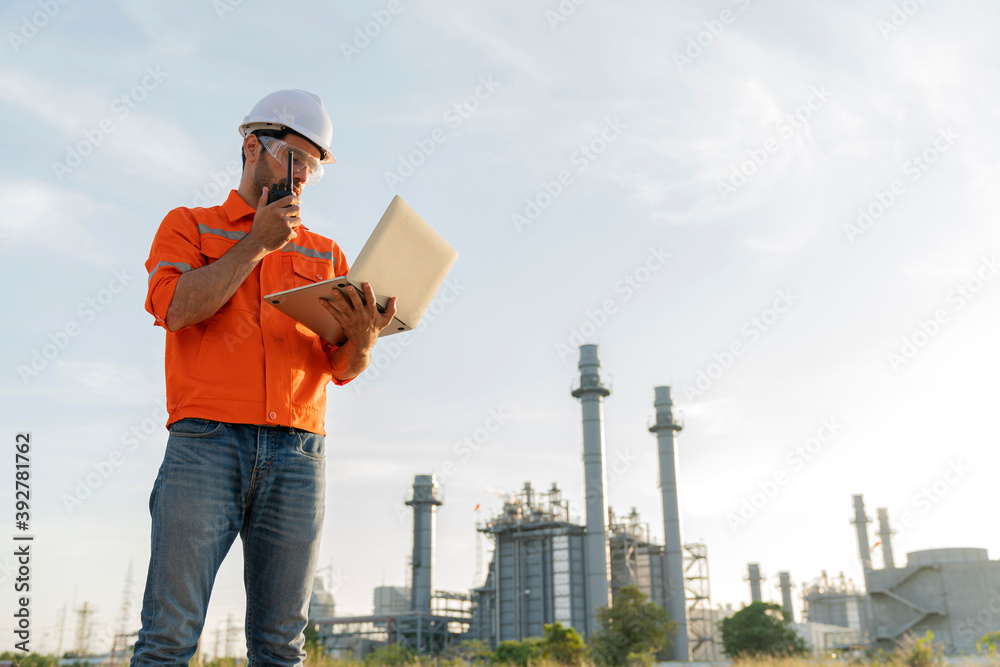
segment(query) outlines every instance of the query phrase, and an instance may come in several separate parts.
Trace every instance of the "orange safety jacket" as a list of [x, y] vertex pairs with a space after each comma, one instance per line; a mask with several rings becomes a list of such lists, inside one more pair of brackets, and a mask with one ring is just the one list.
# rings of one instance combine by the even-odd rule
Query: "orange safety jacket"
[[[212, 317], [174, 332], [167, 330], [165, 350], [166, 397], [169, 415], [167, 426], [180, 419], [194, 417], [233, 423], [290, 426], [325, 435], [326, 387], [331, 380], [339, 386], [350, 382], [333, 379], [329, 355], [338, 348], [261, 299], [264, 295], [347, 274], [349, 265], [337, 243], [300, 226], [294, 239], [279, 250], [264, 256], [231, 298]], [[165, 317], [180, 275], [218, 260], [251, 230], [255, 210], [234, 189], [223, 205], [209, 208], [177, 208], [168, 213], [157, 230], [146, 265], [149, 276], [145, 308], [155, 317], [155, 324], [166, 328]]]

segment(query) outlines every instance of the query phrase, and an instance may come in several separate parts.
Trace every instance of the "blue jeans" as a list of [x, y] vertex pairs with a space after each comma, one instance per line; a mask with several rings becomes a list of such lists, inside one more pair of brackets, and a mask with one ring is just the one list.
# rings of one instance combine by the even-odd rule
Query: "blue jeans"
[[165, 455], [150, 497], [152, 523], [150, 560], [141, 616], [142, 622], [131, 665], [187, 665], [195, 650], [202, 630], [215, 576], [238, 533], [242, 539], [247, 607], [245, 623], [249, 665], [302, 665], [304, 634], [324, 512], [325, 471], [324, 437], [294, 428], [222, 423], [203, 419], [183, 419], [171, 425]]

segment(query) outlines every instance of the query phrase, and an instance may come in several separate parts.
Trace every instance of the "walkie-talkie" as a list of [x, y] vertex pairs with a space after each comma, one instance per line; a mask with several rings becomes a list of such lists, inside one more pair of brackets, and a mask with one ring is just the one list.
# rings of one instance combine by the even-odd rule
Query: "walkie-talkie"
[[288, 158], [288, 163], [287, 180], [279, 182], [270, 186], [269, 191], [268, 204], [288, 196], [294, 195], [293, 184], [293, 151], [289, 149]]

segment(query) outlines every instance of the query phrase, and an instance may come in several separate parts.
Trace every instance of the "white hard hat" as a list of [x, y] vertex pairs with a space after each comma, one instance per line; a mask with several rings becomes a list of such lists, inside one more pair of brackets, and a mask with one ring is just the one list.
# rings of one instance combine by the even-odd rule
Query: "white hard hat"
[[331, 121], [319, 96], [302, 90], [279, 90], [264, 97], [252, 108], [239, 127], [240, 134], [245, 137], [256, 130], [263, 129], [289, 129], [302, 135], [317, 145], [322, 150], [321, 163], [337, 162], [331, 151], [333, 130]]

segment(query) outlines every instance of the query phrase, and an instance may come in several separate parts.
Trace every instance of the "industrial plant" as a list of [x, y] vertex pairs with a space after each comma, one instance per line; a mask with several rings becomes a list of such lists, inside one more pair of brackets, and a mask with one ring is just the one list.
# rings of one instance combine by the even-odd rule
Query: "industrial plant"
[[[477, 525], [477, 531], [492, 542], [492, 556], [482, 582], [467, 592], [447, 592], [434, 589], [435, 514], [443, 502], [434, 475], [415, 475], [407, 504], [413, 510], [413, 536], [409, 586], [375, 587], [372, 615], [336, 617], [333, 599], [318, 577], [309, 614], [321, 641], [332, 656], [362, 657], [375, 647], [398, 644], [420, 653], [436, 654], [464, 640], [480, 640], [494, 650], [501, 642], [542, 636], [546, 624], [559, 622], [588, 638], [596, 631], [598, 610], [612, 603], [622, 586], [633, 585], [666, 611], [678, 627], [667, 653], [670, 661], [711, 661], [723, 658], [719, 623], [738, 610], [711, 605], [707, 545], [683, 541], [678, 483], [677, 434], [684, 428], [674, 411], [670, 386], [654, 387], [654, 417], [647, 430], [657, 438], [664, 544], [656, 544], [636, 509], [619, 516], [607, 505], [603, 400], [612, 393], [601, 377], [597, 345], [580, 346], [579, 377], [570, 394], [581, 402], [585, 519], [583, 526], [570, 518], [569, 503], [556, 483], [541, 491], [530, 480], [505, 500], [499, 513]], [[989, 560], [986, 550], [973, 548], [933, 549], [908, 553], [906, 565], [896, 566], [887, 509], [877, 510], [883, 568], [873, 568], [867, 517], [862, 496], [853, 496], [853, 517], [864, 579], [860, 587], [842, 575], [831, 578], [825, 573], [801, 586], [801, 616], [796, 623], [792, 575], [787, 571], [777, 572], [783, 612], [816, 655], [842, 654], [874, 648], [892, 650], [903, 636], [930, 632], [948, 653], [970, 653], [984, 633], [1000, 627], [1000, 562]], [[749, 602], [762, 600], [763, 571], [757, 562], [748, 564]]]

